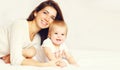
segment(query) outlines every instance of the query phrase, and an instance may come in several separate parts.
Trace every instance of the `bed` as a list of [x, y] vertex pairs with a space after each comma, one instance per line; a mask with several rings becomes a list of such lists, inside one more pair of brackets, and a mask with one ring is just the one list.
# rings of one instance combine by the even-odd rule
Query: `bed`
[[77, 67], [70, 65], [68, 66], [63, 68], [55, 67], [43, 67], [27, 66], [14, 66], [7, 64], [0, 63], [0, 69], [5, 70], [120, 70], [120, 52], [118, 51], [102, 50], [86, 50], [76, 49], [72, 49], [72, 54], [75, 58], [80, 66], [81, 67]]

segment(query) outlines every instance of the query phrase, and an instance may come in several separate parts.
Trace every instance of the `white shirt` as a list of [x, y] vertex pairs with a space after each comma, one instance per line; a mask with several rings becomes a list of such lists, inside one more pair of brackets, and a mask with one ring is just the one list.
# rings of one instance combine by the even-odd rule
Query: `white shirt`
[[5, 27], [0, 28], [0, 33], [3, 33], [1, 34], [0, 35], [0, 55], [2, 56], [8, 54], [9, 54], [10, 51], [10, 55], [11, 63], [14, 65], [20, 65], [24, 58], [22, 55], [22, 49], [31, 47], [32, 46], [36, 48], [40, 47], [40, 40], [41, 42], [40, 37], [37, 33], [35, 36], [33, 40], [31, 42], [29, 35], [29, 29], [28, 22], [25, 20], [19, 20], [17, 21], [9, 26], [10, 27], [3, 28]]
[[[66, 43], [61, 44], [59, 48], [60, 49], [56, 49], [54, 45], [50, 39], [48, 38], [45, 40], [44, 41], [42, 47], [49, 47], [51, 49], [52, 53], [56, 55], [57, 54], [62, 55], [63, 50], [64, 51], [67, 51], [68, 53], [68, 49], [66, 45], [64, 44]], [[45, 57], [45, 61], [48, 61], [48, 59], [46, 55]]]

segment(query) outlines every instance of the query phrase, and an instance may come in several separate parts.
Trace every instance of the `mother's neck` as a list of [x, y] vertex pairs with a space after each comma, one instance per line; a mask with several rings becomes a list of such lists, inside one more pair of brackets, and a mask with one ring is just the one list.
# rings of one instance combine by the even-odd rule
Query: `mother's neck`
[[34, 35], [33, 36], [38, 33], [41, 29], [39, 28], [38, 27], [35, 22], [36, 21], [28, 21], [29, 27], [29, 31], [30, 35]]

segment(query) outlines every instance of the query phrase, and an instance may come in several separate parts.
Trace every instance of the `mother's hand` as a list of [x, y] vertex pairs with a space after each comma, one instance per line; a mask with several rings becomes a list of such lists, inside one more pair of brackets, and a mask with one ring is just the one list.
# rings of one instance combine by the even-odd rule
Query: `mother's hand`
[[10, 62], [10, 54], [3, 56], [2, 59], [5, 63], [9, 64]]
[[29, 58], [31, 58], [35, 56], [36, 55], [36, 51], [35, 47], [31, 47], [29, 48], [23, 49], [22, 53], [24, 57]]

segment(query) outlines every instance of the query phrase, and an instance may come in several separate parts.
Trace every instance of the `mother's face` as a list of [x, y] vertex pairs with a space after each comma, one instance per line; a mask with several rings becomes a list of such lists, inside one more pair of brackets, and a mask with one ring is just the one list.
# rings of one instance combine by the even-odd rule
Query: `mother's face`
[[48, 6], [44, 8], [38, 12], [35, 12], [34, 14], [35, 18], [35, 22], [38, 27], [44, 29], [44, 28], [48, 28], [49, 26], [54, 20], [57, 14], [57, 11], [52, 7], [50, 6]]

